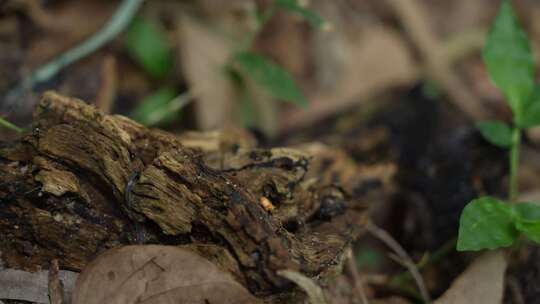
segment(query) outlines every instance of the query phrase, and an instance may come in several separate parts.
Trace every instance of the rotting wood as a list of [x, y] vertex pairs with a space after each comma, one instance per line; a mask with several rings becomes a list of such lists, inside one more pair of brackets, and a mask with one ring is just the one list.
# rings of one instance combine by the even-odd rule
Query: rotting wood
[[[2, 258], [7, 267], [31, 270], [38, 270], [47, 266], [50, 260], [58, 258], [61, 268], [79, 271], [99, 253], [109, 248], [132, 243], [137, 239], [144, 243], [187, 246], [229, 272], [241, 283], [257, 294], [271, 295], [291, 288], [292, 284], [275, 273], [282, 269], [297, 271], [322, 283], [340, 273], [348, 245], [362, 232], [366, 217], [364, 200], [350, 195], [349, 190], [359, 186], [361, 179], [349, 179], [359, 167], [344, 155], [332, 156], [332, 150], [321, 146], [291, 148], [257, 149], [254, 140], [245, 132], [236, 130], [210, 133], [188, 133], [178, 136], [161, 131], [148, 129], [122, 116], [103, 114], [79, 100], [47, 92], [35, 110], [33, 129], [18, 141], [0, 146], [0, 243]], [[276, 208], [271, 210], [261, 204], [262, 197]], [[140, 228], [139, 235], [134, 234], [134, 222]]]

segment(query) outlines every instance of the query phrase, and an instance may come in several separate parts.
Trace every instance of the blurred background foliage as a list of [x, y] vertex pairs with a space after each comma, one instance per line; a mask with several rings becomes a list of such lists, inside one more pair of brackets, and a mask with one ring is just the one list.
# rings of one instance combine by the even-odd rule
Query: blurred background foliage
[[[127, 115], [146, 125], [178, 130], [187, 128], [207, 130], [231, 126], [240, 126], [255, 129], [270, 137], [308, 126], [330, 116], [352, 109], [372, 107], [384, 99], [393, 98], [420, 84], [427, 96], [440, 97], [462, 111], [465, 117], [480, 119], [492, 117], [509, 118], [509, 111], [488, 79], [479, 55], [486, 30], [498, 4], [488, 0], [435, 1], [431, 0], [398, 1], [354, 0], [235, 0], [231, 1], [199, 0], [157, 0], [144, 2], [126, 30], [100, 49], [64, 69], [46, 81], [22, 92], [15, 107], [0, 103], [1, 116], [21, 127], [28, 125], [32, 108], [43, 90], [53, 89], [95, 104], [105, 112]], [[38, 67], [52, 60], [97, 32], [110, 20], [122, 1], [61, 1], [7, 0], [0, 5], [0, 97], [6, 96], [9, 91]], [[538, 41], [540, 5], [534, 1], [520, 0], [515, 3], [536, 48]], [[11, 137], [10, 132], [2, 131], [2, 136]]]

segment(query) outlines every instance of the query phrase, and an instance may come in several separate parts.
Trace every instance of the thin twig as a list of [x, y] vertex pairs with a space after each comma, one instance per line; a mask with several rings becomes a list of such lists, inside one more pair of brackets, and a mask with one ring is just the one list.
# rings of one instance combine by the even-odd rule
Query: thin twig
[[426, 287], [423, 279], [416, 265], [412, 259], [399, 243], [388, 233], [384, 230], [375, 225], [373, 222], [369, 221], [366, 226], [367, 231], [387, 245], [390, 248], [400, 257], [404, 266], [408, 269], [416, 283], [423, 299], [425, 303], [430, 303], [430, 297]]
[[[431, 61], [427, 62], [421, 69], [414, 69], [409, 72], [414, 81], [425, 72], [438, 83], [456, 105], [475, 119], [480, 119], [485, 112], [480, 103], [471, 90], [460, 81], [455, 74], [452, 67], [468, 56], [476, 53], [482, 49], [486, 31], [480, 28], [475, 28], [448, 36], [440, 41], [436, 41], [433, 34], [428, 31], [429, 27], [424, 20], [419, 22], [417, 16], [421, 14], [413, 10], [406, 16], [401, 13], [398, 17], [407, 32], [411, 32], [410, 37], [414, 36], [412, 40], [420, 51], [423, 60], [430, 54]], [[285, 133], [291, 129], [296, 129], [316, 122], [335, 113], [351, 107], [365, 100], [365, 98], [348, 98], [341, 100], [333, 100], [329, 103], [324, 97], [320, 100], [311, 99], [310, 107], [306, 109], [291, 109], [281, 124], [279, 131]], [[419, 5], [410, 2], [416, 1], [386, 0], [390, 2], [400, 2], [398, 3], [388, 3], [397, 11], [400, 5], [411, 6]], [[362, 107], [375, 107], [368, 103], [364, 103]], [[415, 20], [405, 24], [405, 18]], [[416, 28], [422, 28], [422, 33], [417, 33]], [[353, 8], [349, 8], [350, 13], [356, 13]], [[433, 48], [434, 42], [436, 46], [435, 53]], [[429, 35], [427, 39], [423, 37]]]
[[307, 295], [311, 304], [327, 304], [324, 294], [320, 286], [316, 283], [310, 278], [298, 272], [290, 270], [278, 270], [277, 274], [295, 283], [306, 292]]
[[49, 270], [48, 281], [48, 286], [49, 300], [50, 304], [65, 304], [64, 293], [64, 289], [62, 281], [59, 278], [59, 267], [58, 260], [54, 258], [51, 263]]
[[62, 54], [51, 61], [41, 66], [30, 75], [19, 82], [6, 96], [6, 104], [8, 113], [14, 105], [17, 98], [25, 91], [30, 89], [35, 85], [46, 81], [52, 78], [60, 71], [69, 65], [83, 58], [92, 53], [110, 41], [126, 28], [140, 7], [144, 0], [123, 0], [114, 14], [106, 25], [99, 31], [92, 36], [87, 40]]
[[444, 41], [440, 42], [443, 44], [442, 48], [444, 49], [445, 55], [450, 65], [452, 65], [464, 58], [471, 55], [479, 52], [483, 47], [485, 42], [485, 38], [487, 34], [487, 30], [483, 28], [473, 28], [468, 30], [457, 33], [450, 36]]
[[358, 271], [356, 262], [355, 261], [352, 252], [352, 250], [348, 250], [347, 256], [348, 254], [346, 267], [347, 267], [349, 272], [352, 277], [353, 281], [353, 287], [355, 291], [357, 291], [360, 296], [361, 303], [364, 304], [369, 304], [369, 300], [368, 300], [364, 286], [364, 283]]
[[422, 56], [430, 77], [432, 78], [442, 87], [452, 103], [471, 119], [476, 120], [484, 119], [488, 116], [480, 101], [452, 70], [450, 61], [445, 53], [444, 44], [440, 42], [430, 30], [427, 14], [424, 7], [420, 1], [416, 0], [410, 0], [406, 1], [398, 0], [387, 0], [386, 2], [393, 11], [408, 34], [417, 47]]
[[116, 96], [118, 83], [118, 79], [117, 66], [115, 57], [111, 55], [107, 55], [104, 60], [102, 64], [101, 71], [101, 85], [94, 103], [96, 108], [100, 109], [103, 113], [108, 114], [112, 113]]
[[[441, 259], [445, 258], [448, 254], [455, 251], [456, 243], [458, 239], [454, 237], [446, 242], [438, 249], [434, 252], [430, 254], [427, 261], [417, 266], [418, 269], [421, 270], [430, 265], [438, 263]], [[411, 275], [408, 271], [406, 271], [397, 275], [390, 280], [390, 285], [397, 285], [401, 284], [405, 281], [410, 279]]]

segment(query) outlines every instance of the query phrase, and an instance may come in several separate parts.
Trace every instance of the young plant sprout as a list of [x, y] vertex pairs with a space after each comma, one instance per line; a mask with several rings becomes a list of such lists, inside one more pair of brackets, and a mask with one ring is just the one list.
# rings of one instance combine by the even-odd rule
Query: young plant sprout
[[522, 235], [537, 243], [540, 243], [540, 205], [528, 202], [519, 202], [518, 179], [519, 157], [519, 149], [521, 141], [521, 131], [534, 126], [540, 125], [540, 84], [535, 83], [535, 64], [527, 36], [521, 27], [511, 4], [511, 0], [503, 0], [498, 14], [489, 33], [483, 52], [483, 58], [492, 82], [499, 88], [504, 95], [513, 113], [513, 120], [511, 126], [501, 121], [486, 121], [478, 124], [478, 128], [485, 139], [491, 143], [510, 150], [509, 197], [507, 201], [492, 197], [481, 197], [473, 200], [464, 208], [460, 220], [459, 233], [457, 247], [457, 251], [473, 251], [510, 246]]
[[[306, 7], [302, 1], [296, 0], [273, 0], [261, 11], [254, 9], [250, 12], [255, 25], [242, 41], [234, 41], [238, 48], [230, 57], [224, 67], [231, 84], [237, 88], [240, 96], [241, 106], [246, 114], [246, 121], [250, 119], [253, 113], [250, 103], [254, 97], [246, 83], [249, 79], [277, 101], [287, 102], [307, 108], [308, 101], [290, 73], [271, 59], [253, 50], [254, 41], [271, 19], [277, 12], [282, 11], [301, 17], [317, 29], [328, 30], [330, 26], [320, 15]], [[126, 46], [129, 54], [149, 75], [157, 79], [164, 79], [172, 70], [174, 61], [172, 48], [167, 39], [167, 34], [158, 26], [150, 21], [137, 16], [133, 21], [127, 32]], [[174, 86], [165, 85], [144, 98], [140, 104], [131, 114], [132, 118], [145, 125], [152, 126], [168, 124], [179, 119], [180, 110], [198, 94], [194, 92], [185, 92], [181, 95]]]

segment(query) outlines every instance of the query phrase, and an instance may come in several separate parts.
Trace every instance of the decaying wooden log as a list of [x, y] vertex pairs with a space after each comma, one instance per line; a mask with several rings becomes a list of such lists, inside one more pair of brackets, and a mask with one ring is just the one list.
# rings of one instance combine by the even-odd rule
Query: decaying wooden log
[[354, 177], [359, 167], [341, 152], [316, 144], [293, 148], [258, 149], [253, 139], [245, 132], [237, 130], [209, 133], [187, 133], [177, 136], [157, 130], [150, 130], [124, 117], [104, 115], [82, 101], [47, 92], [35, 110], [33, 128], [17, 142], [1, 145], [0, 150], [0, 246], [4, 263], [9, 267], [31, 270], [47, 267], [52, 259], [58, 259], [61, 268], [79, 271], [96, 255], [106, 249], [135, 242], [184, 246], [193, 250], [230, 272], [254, 293], [269, 294], [285, 290], [291, 285], [275, 273], [281, 269], [295, 270], [322, 281], [340, 272], [340, 266], [349, 245], [362, 231], [366, 202], [349, 192], [363, 180]]

